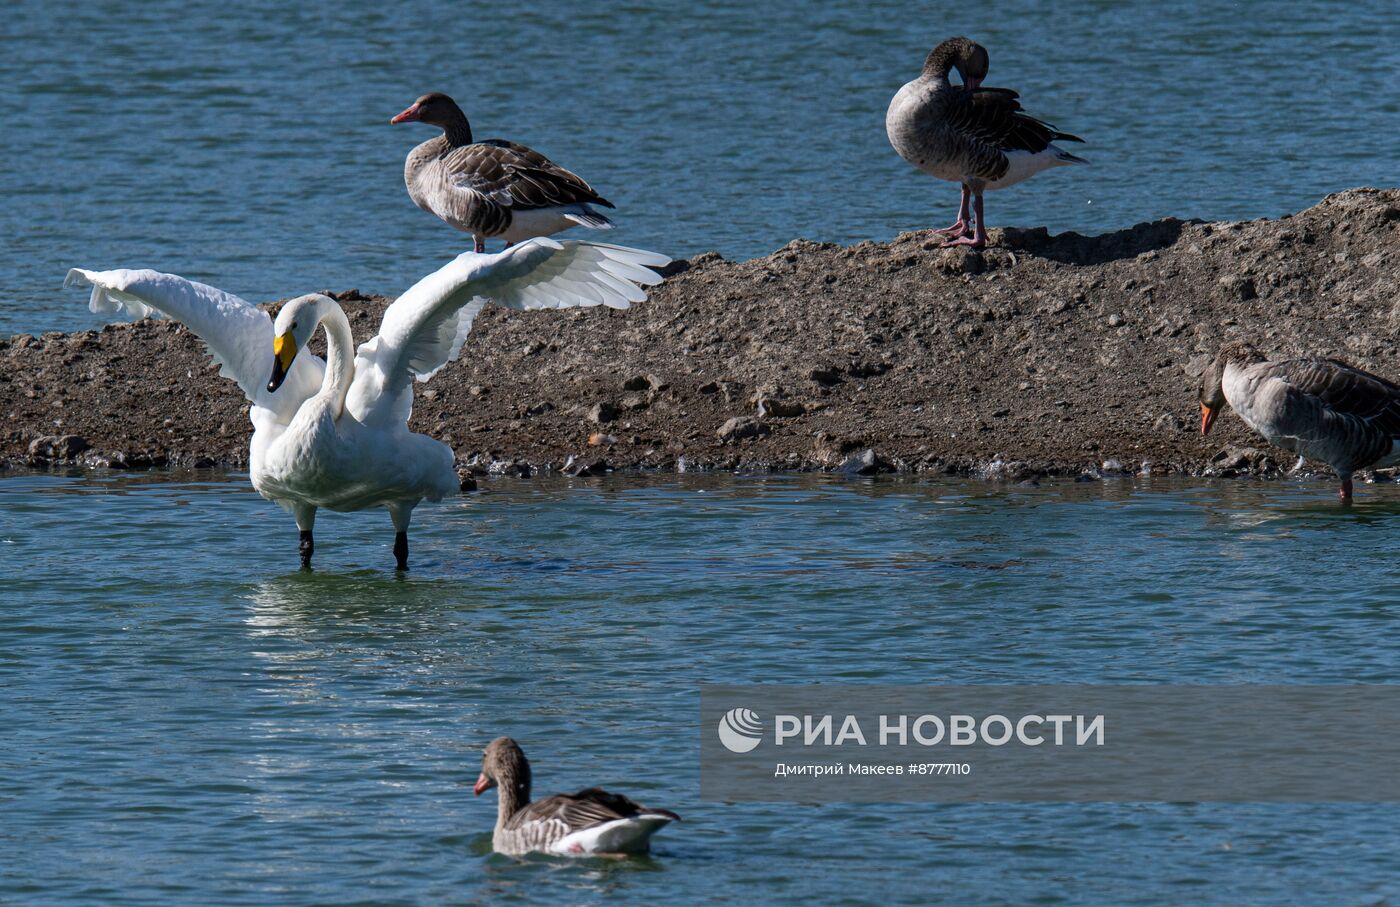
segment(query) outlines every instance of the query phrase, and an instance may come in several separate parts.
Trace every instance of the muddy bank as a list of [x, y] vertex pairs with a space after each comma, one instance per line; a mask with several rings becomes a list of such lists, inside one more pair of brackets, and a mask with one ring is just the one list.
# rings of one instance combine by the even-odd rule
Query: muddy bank
[[[452, 444], [463, 467], [495, 470], [750, 467], [969, 472], [1002, 477], [1106, 471], [1189, 473], [1269, 472], [1292, 463], [1228, 416], [1206, 440], [1197, 434], [1196, 376], [1225, 335], [1245, 335], [1266, 352], [1332, 354], [1392, 377], [1400, 376], [1395, 337], [1400, 325], [1400, 190], [1358, 189], [1334, 195], [1295, 216], [1235, 223], [1164, 220], [1097, 237], [1011, 229], [993, 232], [993, 246], [982, 252], [944, 249], [930, 232], [846, 248], [798, 240], [764, 258], [734, 264], [711, 254], [671, 265], [667, 280], [631, 311], [507, 312], [489, 308], [478, 320], [461, 358], [417, 390], [412, 427]], [[71, 462], [126, 468], [172, 465], [245, 465], [250, 431], [246, 404], [233, 383], [219, 378], [197, 338], [174, 323], [147, 321], [98, 331], [0, 339], [0, 458], [11, 465]], [[388, 299], [336, 294], [349, 314], [357, 343], [373, 334]]]

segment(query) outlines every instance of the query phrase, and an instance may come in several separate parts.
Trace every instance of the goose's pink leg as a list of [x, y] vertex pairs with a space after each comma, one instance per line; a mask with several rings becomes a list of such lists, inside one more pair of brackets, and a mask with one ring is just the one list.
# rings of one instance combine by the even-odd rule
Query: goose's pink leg
[[967, 235], [970, 226], [969, 221], [969, 203], [971, 195], [969, 187], [965, 184], [961, 188], [961, 198], [958, 218], [957, 222], [947, 228], [937, 229], [932, 232], [958, 237]]
[[1340, 499], [1345, 502], [1350, 502], [1353, 498], [1353, 480], [1349, 477], [1342, 482], [1339, 494]]
[[978, 249], [985, 247], [987, 240], [983, 204], [983, 197], [980, 193], [975, 196], [974, 202], [975, 222], [974, 234], [970, 236], [965, 235], [945, 244], [952, 246], [966, 245]]
[[474, 250], [476, 253], [480, 254], [485, 252], [485, 244], [484, 239], [480, 236], [474, 236], [474, 241], [475, 245]]

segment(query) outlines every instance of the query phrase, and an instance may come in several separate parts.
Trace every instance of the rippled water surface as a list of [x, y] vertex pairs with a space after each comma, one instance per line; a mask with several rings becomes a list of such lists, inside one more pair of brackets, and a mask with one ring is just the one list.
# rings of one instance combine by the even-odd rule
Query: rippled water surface
[[[315, 573], [297, 573], [294, 524], [235, 475], [190, 473], [143, 476], [12, 474], [0, 480], [0, 675], [5, 722], [0, 764], [0, 901], [43, 903], [427, 903], [443, 901], [881, 903], [1391, 903], [1400, 897], [1395, 807], [1325, 805], [723, 805], [698, 799], [697, 685], [705, 682], [1170, 683], [1398, 683], [1400, 486], [1365, 486], [1356, 507], [1339, 508], [1328, 483], [1224, 483], [1202, 487], [1132, 480], [1017, 488], [989, 484], [716, 476], [486, 482], [483, 492], [417, 511], [410, 574], [392, 573], [391, 524], [383, 513], [322, 516]], [[659, 836], [652, 859], [615, 862], [505, 859], [488, 853], [495, 798], [471, 796], [482, 744], [503, 732], [517, 737], [533, 758], [539, 793], [603, 783], [686, 817]]]
[[480, 136], [522, 140], [582, 174], [619, 207], [613, 240], [684, 256], [715, 248], [731, 258], [766, 254], [796, 237], [849, 243], [952, 222], [955, 188], [919, 174], [890, 150], [882, 126], [887, 103], [938, 40], [963, 32], [991, 49], [991, 83], [1020, 89], [1029, 110], [1087, 139], [1092, 168], [1062, 169], [988, 198], [989, 223], [1103, 232], [1162, 217], [1247, 218], [1297, 210], [1338, 189], [1395, 182], [1400, 114], [1400, 4], [1302, 1], [1197, 4], [1185, 1], [826, 4], [817, 0], [703, 0], [691, 4], [366, 2], [11, 0], [3, 15], [0, 73], [6, 133], [0, 164], [0, 334], [95, 326], [79, 293], [58, 289], [67, 267], [152, 267], [207, 281], [257, 301], [349, 286], [395, 294], [464, 248], [469, 240], [412, 206], [401, 183], [403, 155], [434, 133], [422, 125], [388, 126], [388, 119], [425, 90], [444, 90], [461, 100]]

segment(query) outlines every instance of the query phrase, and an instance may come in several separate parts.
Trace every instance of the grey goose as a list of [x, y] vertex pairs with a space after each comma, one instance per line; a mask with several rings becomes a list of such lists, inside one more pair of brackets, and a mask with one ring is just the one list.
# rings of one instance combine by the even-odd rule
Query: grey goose
[[[958, 220], [952, 226], [936, 231], [953, 237], [951, 244], [984, 247], [987, 240], [983, 200], [984, 191], [1005, 188], [1052, 167], [1088, 162], [1054, 145], [1055, 141], [1083, 142], [1076, 136], [1058, 131], [1052, 126], [1023, 112], [1017, 91], [981, 86], [989, 67], [989, 57], [984, 47], [963, 36], [943, 41], [928, 54], [920, 77], [904, 85], [891, 101], [886, 118], [887, 135], [892, 146], [906, 160], [927, 174], [962, 185]], [[956, 69], [963, 83], [955, 86], [948, 76]], [[969, 200], [975, 209], [975, 226], [969, 215]]]
[[392, 118], [391, 124], [418, 121], [441, 127], [442, 134], [415, 147], [406, 157], [404, 177], [410, 198], [421, 208], [474, 237], [476, 253], [484, 252], [486, 238], [503, 238], [508, 246], [525, 239], [551, 235], [577, 225], [610, 230], [613, 222], [590, 206], [616, 207], [581, 178], [528, 147], [504, 140], [474, 140], [468, 119], [452, 98], [437, 91], [419, 97], [412, 105]]
[[499, 788], [497, 820], [492, 839], [494, 851], [511, 856], [534, 852], [564, 855], [631, 854], [648, 852], [651, 835], [667, 824], [681, 818], [672, 811], [646, 808], [628, 798], [596, 787], [531, 801], [531, 769], [523, 751], [513, 739], [503, 736], [492, 741], [484, 750], [482, 770], [473, 790], [477, 796], [494, 787]]
[[1312, 357], [1268, 360], [1249, 344], [1236, 342], [1225, 344], [1203, 374], [1199, 397], [1202, 435], [1207, 434], [1227, 402], [1250, 427], [1277, 446], [1328, 464], [1341, 479], [1340, 498], [1350, 500], [1353, 494], [1353, 473], [1366, 468], [1382, 468], [1400, 463], [1400, 386], [1336, 359]]

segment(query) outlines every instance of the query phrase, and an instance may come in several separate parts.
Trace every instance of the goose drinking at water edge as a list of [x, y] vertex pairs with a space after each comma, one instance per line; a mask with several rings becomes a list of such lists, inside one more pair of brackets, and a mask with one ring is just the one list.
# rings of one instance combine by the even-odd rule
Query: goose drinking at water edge
[[1400, 464], [1400, 386], [1335, 359], [1309, 357], [1269, 361], [1248, 343], [1227, 343], [1203, 373], [1199, 397], [1202, 435], [1208, 433], [1227, 402], [1252, 429], [1280, 447], [1329, 464], [1341, 480], [1340, 497], [1348, 502], [1353, 496], [1353, 473], [1366, 468], [1382, 468]]

